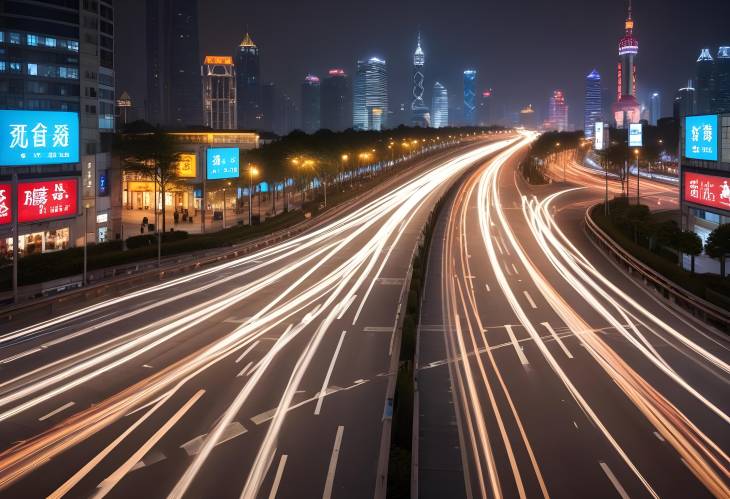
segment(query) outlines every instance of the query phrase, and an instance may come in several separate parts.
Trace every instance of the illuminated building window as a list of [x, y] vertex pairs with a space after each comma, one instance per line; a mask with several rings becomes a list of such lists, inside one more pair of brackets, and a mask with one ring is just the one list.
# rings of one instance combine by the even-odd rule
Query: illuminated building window
[[28, 75], [35, 76], [37, 76], [38, 69], [37, 64], [32, 63], [28, 63], [27, 66], [27, 71]]
[[32, 46], [37, 46], [38, 44], [38, 37], [37, 35], [29, 34], [27, 36], [27, 45]]
[[15, 33], [11, 32], [10, 34], [9, 32], [9, 40], [10, 44], [20, 44], [21, 42], [21, 37], [19, 33]]

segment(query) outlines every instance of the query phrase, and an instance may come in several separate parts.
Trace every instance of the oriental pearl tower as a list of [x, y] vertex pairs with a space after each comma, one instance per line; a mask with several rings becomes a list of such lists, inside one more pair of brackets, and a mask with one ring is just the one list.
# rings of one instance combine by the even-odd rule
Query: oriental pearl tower
[[625, 35], [619, 40], [619, 59], [617, 69], [617, 100], [613, 106], [613, 113], [617, 128], [627, 128], [632, 123], [640, 123], [640, 106], [636, 97], [636, 58], [638, 54], [638, 40], [633, 36], [634, 25], [631, 0], [629, 0], [627, 18], [625, 22]]

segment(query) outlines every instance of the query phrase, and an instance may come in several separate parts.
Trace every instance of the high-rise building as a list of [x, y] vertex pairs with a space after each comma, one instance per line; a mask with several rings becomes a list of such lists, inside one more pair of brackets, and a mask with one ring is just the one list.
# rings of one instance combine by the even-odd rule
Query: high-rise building
[[556, 130], [560, 132], [568, 130], [568, 108], [563, 91], [559, 89], [554, 91], [549, 102], [549, 116], [546, 128], [550, 130]]
[[478, 99], [477, 118], [477, 124], [480, 126], [488, 126], [494, 124], [493, 109], [493, 90], [489, 88], [482, 91]]
[[206, 56], [202, 67], [203, 101], [203, 121], [206, 126], [216, 130], [232, 130], [236, 128], [236, 81], [235, 68], [232, 56]]
[[469, 69], [464, 71], [463, 76], [463, 86], [464, 106], [463, 110], [464, 118], [464, 124], [468, 126], [476, 126], [476, 85], [477, 71], [475, 70]]
[[532, 105], [528, 105], [519, 112], [519, 125], [529, 130], [535, 130], [537, 127], [537, 117]]
[[678, 90], [675, 96], [673, 104], [673, 116], [676, 122], [680, 123], [682, 117], [695, 114], [696, 112], [696, 92], [691, 79], [687, 85], [687, 86]]
[[260, 98], [261, 105], [260, 109], [262, 118], [261, 117], [259, 130], [266, 132], [274, 132], [276, 119], [276, 102], [278, 90], [274, 82], [268, 82], [261, 85]]
[[715, 111], [719, 113], [730, 113], [730, 46], [721, 46], [718, 50], [717, 56], [715, 60], [715, 96], [714, 100], [715, 106]]
[[202, 95], [198, 49], [198, 7], [197, 0], [148, 0], [146, 6], [147, 82], [147, 121], [167, 127], [178, 128], [201, 124]]
[[425, 78], [424, 73], [425, 59], [425, 55], [421, 47], [420, 32], [418, 35], [417, 47], [414, 53], [413, 60], [413, 66], [411, 86], [412, 86], [411, 105], [412, 125], [422, 127], [428, 127], [430, 123], [430, 119], [428, 107], [424, 104], [424, 84]]
[[274, 119], [274, 132], [279, 135], [286, 135], [299, 127], [297, 122], [299, 113], [294, 99], [284, 92], [277, 90], [275, 96], [276, 113]]
[[651, 94], [650, 101], [650, 125], [656, 126], [658, 121], [661, 117], [661, 97], [660, 93], [655, 91]]
[[586, 76], [584, 115], [584, 134], [585, 138], [592, 138], [594, 135], [596, 121], [600, 121], [602, 116], [602, 102], [601, 79], [600, 75], [596, 69]]
[[342, 131], [352, 126], [352, 91], [350, 79], [343, 69], [336, 69], [328, 70], [328, 76], [323, 79], [321, 86], [321, 128], [336, 131]]
[[353, 111], [353, 128], [360, 130], [380, 130], [385, 127], [388, 114], [388, 92], [386, 62], [376, 57], [372, 57], [366, 61], [358, 61], [354, 86]]
[[614, 119], [618, 128], [627, 128], [630, 123], [640, 123], [640, 106], [636, 98], [637, 94], [636, 58], [638, 54], [638, 40], [633, 36], [634, 23], [632, 16], [631, 0], [629, 1], [628, 14], [625, 24], [625, 35], [619, 42], [619, 60], [617, 70], [617, 97], [613, 109]]
[[697, 60], [696, 71], [696, 78], [695, 91], [696, 107], [695, 111], [699, 114], [707, 114], [713, 112], [714, 108], [715, 92], [715, 67], [713, 59], [708, 48], [703, 48]]
[[237, 116], [238, 122], [237, 129], [257, 130], [262, 128], [263, 115], [261, 107], [260, 69], [259, 50], [247, 32], [236, 51], [235, 60], [235, 68], [237, 80]]
[[302, 129], [307, 133], [314, 133], [320, 129], [320, 115], [321, 105], [320, 82], [319, 77], [310, 74], [306, 76], [301, 88], [301, 114]]
[[433, 88], [432, 105], [431, 109], [432, 113], [432, 126], [435, 128], [440, 128], [448, 126], [449, 123], [448, 118], [449, 114], [448, 105], [448, 93], [446, 87], [439, 82], [435, 82]]

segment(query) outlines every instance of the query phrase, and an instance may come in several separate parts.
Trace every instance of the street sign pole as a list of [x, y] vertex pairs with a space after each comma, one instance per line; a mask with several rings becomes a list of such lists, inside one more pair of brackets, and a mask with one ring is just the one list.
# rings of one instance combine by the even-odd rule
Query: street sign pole
[[12, 173], [11, 192], [11, 201], [13, 252], [12, 287], [13, 285], [13, 302], [17, 304], [18, 302], [18, 274], [19, 244], [18, 211], [19, 202], [18, 201], [18, 178], [17, 173]]

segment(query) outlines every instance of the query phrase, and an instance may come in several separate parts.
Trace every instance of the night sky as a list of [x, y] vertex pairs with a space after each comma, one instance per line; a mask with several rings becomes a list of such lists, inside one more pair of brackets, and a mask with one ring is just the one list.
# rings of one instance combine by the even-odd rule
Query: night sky
[[[203, 55], [232, 55], [247, 28], [260, 49], [262, 81], [274, 81], [298, 101], [300, 83], [308, 72], [322, 76], [328, 68], [341, 67], [352, 75], [356, 59], [376, 55], [387, 59], [391, 108], [408, 101], [410, 72], [417, 31], [421, 30], [426, 57], [427, 101], [430, 105], [430, 90], [436, 80], [446, 84], [453, 107], [462, 93], [461, 72], [467, 68], [478, 69], [478, 88], [494, 87], [496, 113], [515, 111], [530, 102], [544, 116], [552, 89], [564, 88], [570, 109], [570, 122], [582, 129], [584, 76], [595, 67], [601, 73], [604, 87], [610, 88], [612, 97], [616, 83], [617, 42], [622, 35], [626, 9], [625, 0], [515, 0], [499, 2], [488, 0], [370, 0], [366, 1], [308, 0], [199, 0], [200, 61]], [[663, 114], [670, 115], [673, 93], [695, 75], [695, 62], [701, 48], [709, 46], [714, 57], [719, 45], [730, 45], [730, 0], [634, 0], [635, 36], [639, 39], [638, 82], [640, 100], [653, 89], [662, 92]], [[128, 0], [116, 3], [117, 63], [117, 91], [128, 90], [136, 103], [143, 103], [144, 93], [144, 0]]]

